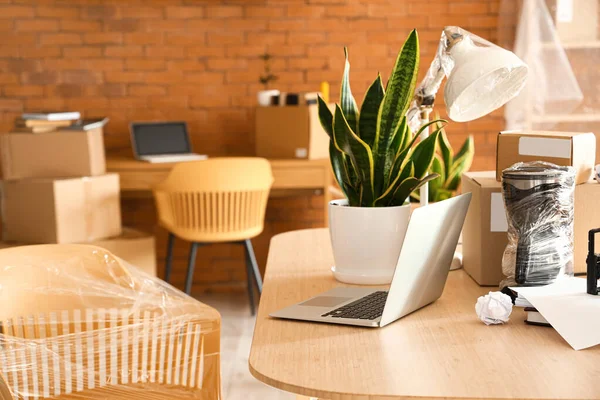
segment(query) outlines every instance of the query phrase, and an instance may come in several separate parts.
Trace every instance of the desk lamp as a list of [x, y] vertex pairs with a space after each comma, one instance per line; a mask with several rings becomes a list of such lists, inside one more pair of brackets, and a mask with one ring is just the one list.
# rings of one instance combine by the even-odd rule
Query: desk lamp
[[[528, 72], [528, 66], [513, 53], [459, 27], [449, 26], [443, 30], [436, 55], [425, 77], [415, 92], [414, 101], [406, 116], [414, 131], [428, 122], [435, 98], [444, 77], [448, 77], [444, 94], [444, 99], [449, 118], [457, 122], [472, 121], [488, 114], [502, 106], [517, 95], [525, 85]], [[422, 207], [428, 203], [428, 183], [420, 188], [420, 200]], [[421, 141], [429, 135], [429, 129], [425, 128], [421, 135]]]

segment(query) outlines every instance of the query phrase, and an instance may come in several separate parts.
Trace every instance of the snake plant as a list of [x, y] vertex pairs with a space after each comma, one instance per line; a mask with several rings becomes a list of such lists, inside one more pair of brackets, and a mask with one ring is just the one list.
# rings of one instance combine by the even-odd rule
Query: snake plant
[[[440, 175], [429, 183], [429, 195], [428, 197], [430, 202], [441, 201], [452, 197], [458, 189], [461, 179], [462, 174], [468, 171], [472, 163], [474, 155], [474, 140], [471, 134], [464, 142], [459, 151], [455, 154], [448, 140], [444, 128], [438, 125], [440, 133], [439, 138], [439, 151], [435, 156], [431, 166], [431, 172]], [[415, 192], [410, 196], [415, 200], [419, 201], [419, 193]]]
[[[433, 163], [439, 134], [443, 120], [436, 120], [424, 125], [415, 135], [409, 128], [406, 117], [406, 113], [413, 98], [419, 65], [419, 45], [417, 31], [413, 30], [409, 35], [397, 57], [395, 64], [385, 88], [379, 75], [367, 90], [362, 104], [359, 108], [352, 94], [349, 78], [350, 67], [347, 49], [344, 49], [346, 58], [341, 87], [340, 101], [332, 112], [322, 98], [318, 99], [320, 122], [330, 138], [329, 152], [331, 164], [337, 181], [348, 200], [349, 206], [368, 207], [383, 207], [404, 205], [411, 193], [424, 184], [437, 178], [438, 173], [428, 173]], [[418, 137], [424, 128], [434, 124], [435, 128], [429, 137], [417, 142]]]

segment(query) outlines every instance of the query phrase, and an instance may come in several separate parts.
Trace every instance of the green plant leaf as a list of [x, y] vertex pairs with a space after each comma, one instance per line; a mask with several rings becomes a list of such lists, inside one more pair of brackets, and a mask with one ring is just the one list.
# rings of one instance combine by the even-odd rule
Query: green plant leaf
[[360, 138], [372, 148], [376, 134], [378, 113], [385, 93], [382, 82], [381, 76], [378, 73], [378, 76], [368, 89], [366, 93], [360, 110], [359, 121], [359, 129], [358, 131]]
[[320, 95], [318, 95], [318, 112], [319, 118], [321, 125], [330, 138], [333, 140], [333, 116], [326, 102], [322, 99]]
[[444, 183], [443, 177], [445, 176], [444, 166], [442, 159], [437, 153], [434, 157], [431, 167], [431, 172], [438, 174], [439, 176], [431, 181], [429, 184], [429, 202], [439, 201], [438, 197], [439, 191], [442, 187]]
[[397, 175], [393, 179], [391, 183], [387, 188], [383, 194], [376, 199], [376, 206], [387, 206], [391, 201], [395, 191], [400, 183], [406, 179], [414, 175], [414, 163], [410, 160]]
[[386, 156], [388, 159], [385, 165], [386, 172], [387, 174], [384, 181], [384, 188], [388, 186], [391, 180], [395, 177], [399, 170], [399, 168], [394, 168], [397, 160], [400, 155], [402, 143], [407, 140], [406, 136], [408, 135], [409, 128], [407, 123], [406, 116], [404, 116], [401, 121], [398, 125], [390, 146], [389, 150]]
[[472, 136], [469, 136], [457, 154], [450, 171], [446, 177], [445, 188], [453, 191], [457, 191], [462, 174], [470, 169], [474, 156], [474, 141]]
[[[395, 164], [399, 162], [399, 166], [405, 164], [405, 159], [409, 154], [414, 144], [420, 136], [424, 129], [439, 121], [435, 120], [427, 123], [422, 126], [415, 135], [412, 136], [411, 139], [406, 141], [408, 143], [403, 148], [399, 155], [396, 156]], [[410, 127], [408, 129], [407, 137], [410, 136]], [[433, 133], [434, 134], [440, 130], [436, 129]], [[444, 120], [438, 120], [441, 122], [447, 122]]]
[[414, 177], [410, 177], [405, 179], [398, 187], [395, 192], [390, 203], [390, 206], [396, 206], [403, 205], [406, 200], [412, 192], [416, 190], [426, 183], [438, 177], [438, 174], [430, 174], [422, 179], [418, 179]]
[[414, 176], [419, 179], [425, 176], [433, 161], [438, 141], [439, 131], [436, 131], [425, 139], [420, 141], [415, 147], [413, 151], [410, 155], [410, 159], [414, 162], [415, 168], [415, 172]]
[[356, 168], [359, 181], [360, 201], [361, 206], [373, 206], [374, 195], [373, 192], [373, 183], [374, 175], [373, 158], [370, 147], [355, 134], [350, 127], [339, 105], [336, 105], [334, 117], [334, 136], [339, 148], [350, 157], [351, 162]]
[[389, 177], [390, 161], [386, 156], [398, 124], [405, 113], [413, 97], [417, 77], [419, 61], [419, 45], [417, 31], [413, 30], [409, 35], [398, 55], [387, 85], [382, 105], [379, 110], [376, 136], [374, 144], [374, 152], [376, 175], [376, 193], [381, 192], [386, 175]]
[[463, 144], [460, 149], [456, 154], [454, 158], [455, 158], [455, 162], [459, 159], [463, 157], [465, 155], [470, 155], [472, 160], [472, 158], [474, 154], [474, 140], [472, 135], [470, 135], [467, 139]]
[[349, 205], [354, 206], [359, 205], [359, 197], [355, 188], [351, 185], [346, 164], [346, 158], [344, 154], [337, 149], [331, 140], [329, 148], [330, 159], [334, 175], [339, 185], [349, 202]]
[[442, 156], [442, 161], [448, 173], [452, 165], [454, 155], [453, 150], [448, 140], [445, 130], [441, 124], [437, 124], [437, 127], [440, 131], [439, 143], [440, 145], [440, 152]]
[[351, 91], [349, 78], [350, 66], [348, 58], [348, 52], [346, 47], [344, 47], [345, 60], [345, 64], [341, 86], [340, 101], [341, 108], [348, 123], [353, 132], [358, 133], [358, 120], [359, 118], [357, 105]]

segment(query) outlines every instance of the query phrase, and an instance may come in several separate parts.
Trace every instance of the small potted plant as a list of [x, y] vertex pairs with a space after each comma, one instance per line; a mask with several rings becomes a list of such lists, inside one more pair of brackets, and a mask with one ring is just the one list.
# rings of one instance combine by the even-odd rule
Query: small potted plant
[[[350, 66], [347, 52], [341, 87], [340, 102], [332, 113], [322, 98], [318, 98], [320, 122], [330, 138], [330, 158], [335, 177], [347, 199], [331, 201], [329, 208], [330, 230], [335, 262], [332, 269], [336, 278], [343, 282], [359, 284], [385, 284], [391, 282], [407, 227], [410, 214], [409, 198], [411, 193], [427, 182], [437, 178], [438, 173], [429, 173], [435, 154], [442, 120], [431, 121], [414, 134], [408, 126], [406, 112], [413, 98], [419, 65], [419, 45], [417, 31], [413, 30], [402, 47], [385, 88], [380, 74], [368, 89], [359, 110], [351, 91], [349, 77]], [[432, 124], [434, 128], [428, 139], [417, 140], [423, 128]]]
[[[471, 166], [474, 156], [474, 142], [472, 134], [467, 138], [457, 153], [455, 154], [453, 149], [449, 142], [444, 129], [440, 126], [439, 128], [440, 132], [438, 143], [438, 151], [434, 158], [430, 171], [439, 175], [438, 177], [429, 182], [428, 198], [429, 202], [435, 202], [445, 200], [454, 196], [459, 187], [462, 174], [468, 171]], [[420, 199], [418, 190], [411, 194], [411, 199], [418, 202]]]
[[260, 106], [267, 106], [271, 105], [271, 98], [280, 94], [280, 91], [273, 89], [269, 90], [269, 84], [276, 81], [279, 78], [271, 72], [270, 61], [272, 57], [270, 54], [266, 53], [259, 56], [264, 62], [264, 72], [259, 78], [259, 82], [264, 85], [264, 90], [258, 92], [257, 96], [258, 102]]

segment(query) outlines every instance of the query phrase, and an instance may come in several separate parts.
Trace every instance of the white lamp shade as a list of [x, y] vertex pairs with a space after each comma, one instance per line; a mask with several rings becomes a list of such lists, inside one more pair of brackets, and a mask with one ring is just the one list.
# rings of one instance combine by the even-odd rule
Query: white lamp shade
[[482, 45], [476, 44], [472, 41], [470, 36], [465, 35], [462, 40], [454, 45], [450, 50], [450, 56], [455, 63], [450, 73], [445, 87], [444, 98], [446, 104], [448, 115], [453, 121], [462, 122], [474, 120], [490, 113], [503, 105], [517, 95], [526, 83], [528, 71], [527, 65], [512, 52], [486, 42]]

